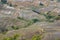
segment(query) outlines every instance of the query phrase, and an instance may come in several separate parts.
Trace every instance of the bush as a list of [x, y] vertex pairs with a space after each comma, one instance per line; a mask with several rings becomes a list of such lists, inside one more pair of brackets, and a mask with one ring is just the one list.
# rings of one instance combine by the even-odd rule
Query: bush
[[12, 37], [7, 37], [2, 40], [18, 40], [19, 35], [17, 34], [16, 34]]
[[58, 16], [54, 19], [59, 20], [60, 20], [60, 16]]
[[11, 25], [12, 29], [16, 30], [20, 28], [17, 26], [12, 26]]
[[23, 18], [19, 17], [17, 17], [17, 18], [18, 19], [27, 21]]
[[41, 40], [43, 38], [39, 35], [34, 35], [32, 38], [32, 40]]
[[2, 3], [5, 4], [7, 3], [7, 0], [1, 0]]
[[50, 10], [48, 13], [44, 14], [43, 14], [47, 20], [47, 21], [52, 22], [54, 22], [55, 16], [51, 15], [51, 14]]
[[13, 38], [13, 40], [18, 40], [16, 39], [20, 36], [17, 34], [15, 34]]
[[9, 30], [8, 29], [3, 27], [1, 28], [0, 29], [0, 33], [7, 34], [5, 33]]
[[11, 4], [8, 6], [12, 7], [14, 5]]
[[40, 3], [40, 6], [44, 6], [44, 4], [42, 3]]
[[60, 2], [60, 0], [57, 0], [57, 2]]
[[33, 23], [35, 23], [39, 21], [38, 19], [32, 19]]

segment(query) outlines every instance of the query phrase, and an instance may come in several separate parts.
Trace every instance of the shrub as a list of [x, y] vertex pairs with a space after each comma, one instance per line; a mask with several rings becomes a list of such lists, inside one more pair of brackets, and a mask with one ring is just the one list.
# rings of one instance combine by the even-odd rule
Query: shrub
[[14, 5], [11, 4], [8, 6], [12, 7]]
[[7, 3], [7, 0], [1, 0], [2, 3], [5, 4]]
[[43, 14], [47, 20], [47, 21], [52, 22], [54, 21], [55, 17], [56, 16], [53, 16], [49, 13], [51, 13], [50, 10], [47, 14]]
[[60, 16], [58, 16], [54, 18], [57, 20], [60, 20]]
[[17, 34], [16, 34], [12, 37], [7, 37], [2, 40], [18, 40], [19, 35]]
[[33, 23], [35, 23], [39, 21], [38, 19], [32, 19]]
[[18, 40], [16, 39], [20, 36], [17, 34], [15, 34], [13, 38], [13, 40]]
[[17, 26], [12, 26], [11, 25], [12, 29], [16, 30], [20, 28]]
[[18, 19], [25, 20], [23, 18], [19, 17], [16, 18]]
[[17, 17], [17, 19], [24, 20], [25, 21], [29, 21], [23, 18], [24, 17], [20, 18], [22, 17]]
[[9, 30], [7, 29], [2, 27], [1, 29], [0, 27], [0, 32], [4, 34], [7, 34], [5, 33]]
[[7, 37], [2, 40], [9, 40], [11, 39]]
[[43, 38], [39, 35], [34, 35], [32, 38], [32, 40], [41, 40]]
[[57, 0], [57, 2], [60, 2], [60, 0]]
[[44, 4], [42, 3], [40, 3], [40, 6], [44, 6]]

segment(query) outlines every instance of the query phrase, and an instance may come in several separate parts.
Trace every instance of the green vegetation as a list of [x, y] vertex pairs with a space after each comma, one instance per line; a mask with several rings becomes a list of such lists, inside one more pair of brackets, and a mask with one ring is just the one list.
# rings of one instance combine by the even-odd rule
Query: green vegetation
[[51, 15], [51, 11], [47, 12], [49, 13], [43, 14], [45, 16], [46, 20], [46, 21], [50, 22], [54, 22], [55, 18], [56, 17]]
[[60, 2], [60, 0], [57, 0], [57, 2]]
[[9, 29], [3, 28], [1, 28], [1, 32], [2, 34], [6, 34], [8, 30]]
[[12, 26], [11, 25], [12, 29], [16, 30], [20, 28], [17, 26]]
[[23, 18], [19, 17], [16, 18], [18, 19], [25, 20]]
[[37, 19], [32, 19], [33, 23], [39, 22], [39, 20]]
[[56, 40], [60, 40], [59, 37], [58, 39], [54, 39]]
[[2, 3], [5, 4], [7, 3], [7, 0], [1, 0]]
[[34, 35], [32, 38], [32, 40], [41, 40], [42, 39], [41, 35]]
[[26, 21], [29, 23], [23, 27], [27, 27], [33, 24], [33, 21]]
[[60, 39], [56, 39], [59, 40], [60, 40]]
[[14, 5], [10, 4], [8, 5], [11, 7]]
[[23, 20], [27, 22], [28, 22], [26, 26], [24, 27], [26, 27], [33, 24], [34, 23], [39, 22], [41, 20], [37, 19], [25, 20], [24, 18], [18, 17], [16, 18], [22, 20]]
[[60, 20], [60, 16], [58, 16], [54, 18], [57, 20]]
[[19, 35], [17, 34], [16, 34], [12, 37], [7, 37], [2, 40], [18, 40]]
[[40, 3], [40, 6], [44, 6], [44, 4]]
[[[43, 15], [46, 17], [47, 21], [52, 22], [54, 21], [54, 16], [49, 15], [45, 14], [47, 15]], [[51, 19], [52, 19], [52, 20], [51, 21]]]
[[53, 13], [50, 11], [45, 14], [41, 14], [45, 16], [46, 20], [46, 21], [50, 22], [54, 22], [56, 20], [60, 20], [60, 15], [56, 16], [51, 14]]
[[33, 20], [29, 20], [27, 25], [24, 27], [27, 27], [35, 23], [41, 21], [37, 19], [31, 19]]
[[50, 0], [53, 1], [55, 0]]
[[17, 17], [17, 19], [24, 20], [25, 21], [29, 21], [24, 19], [25, 18]]

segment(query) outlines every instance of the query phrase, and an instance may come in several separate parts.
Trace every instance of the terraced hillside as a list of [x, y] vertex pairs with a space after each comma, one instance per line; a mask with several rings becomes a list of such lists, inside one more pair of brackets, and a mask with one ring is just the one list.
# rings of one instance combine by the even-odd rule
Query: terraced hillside
[[60, 1], [58, 0], [0, 0], [0, 40], [60, 40]]

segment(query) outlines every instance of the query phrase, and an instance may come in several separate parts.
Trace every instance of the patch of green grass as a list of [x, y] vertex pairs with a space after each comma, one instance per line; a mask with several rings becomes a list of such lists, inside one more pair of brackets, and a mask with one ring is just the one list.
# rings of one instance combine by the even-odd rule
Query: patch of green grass
[[2, 40], [18, 40], [19, 35], [17, 34], [16, 34], [12, 37], [7, 37]]
[[26, 21], [28, 22], [27, 25], [23, 26], [26, 27], [27, 27], [33, 24], [33, 21]]
[[42, 39], [41, 35], [34, 35], [32, 38], [32, 40], [41, 40]]

